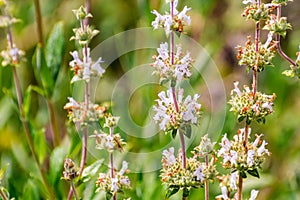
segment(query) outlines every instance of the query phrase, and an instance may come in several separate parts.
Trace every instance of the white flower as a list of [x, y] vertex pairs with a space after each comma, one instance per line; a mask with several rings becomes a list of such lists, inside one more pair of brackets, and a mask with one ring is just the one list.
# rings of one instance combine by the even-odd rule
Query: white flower
[[176, 157], [174, 155], [174, 147], [170, 147], [169, 150], [168, 152], [168, 150], [164, 150], [163, 153], [162, 153], [165, 158], [165, 161], [166, 159], [168, 165], [170, 166], [174, 164], [176, 161]]
[[187, 12], [192, 9], [190, 7], [189, 9], [186, 5], [183, 10], [178, 14], [178, 19], [182, 20], [183, 21], [188, 25], [189, 25], [191, 24], [191, 20], [190, 16], [187, 16], [186, 13]]
[[267, 40], [264, 45], [264, 48], [267, 49], [268, 48], [270, 44], [273, 39], [273, 33], [271, 32], [269, 32]]
[[152, 27], [153, 25], [154, 29], [158, 29], [160, 24], [160, 21], [164, 21], [164, 16], [160, 15], [160, 13], [159, 13], [155, 10], [151, 11], [151, 13], [155, 15], [156, 15], [156, 17], [154, 21], [152, 23]]
[[128, 162], [124, 161], [122, 163], [122, 167], [120, 171], [119, 172], [119, 173], [121, 176], [125, 173], [128, 168]]
[[247, 163], [248, 167], [254, 166], [253, 165], [254, 161], [255, 151], [253, 150], [249, 150], [247, 153]]
[[249, 200], [255, 200], [256, 199], [259, 192], [258, 190], [251, 190], [251, 195]]
[[222, 194], [222, 198], [225, 200], [229, 199], [228, 198], [227, 192], [228, 194], [227, 187], [226, 186], [222, 186], [221, 188]]
[[194, 114], [196, 113], [200, 110], [201, 106], [201, 104], [197, 103], [197, 101], [200, 96], [201, 95], [195, 94], [193, 99], [192, 100], [190, 95], [186, 97], [185, 102], [184, 100], [184, 105], [186, 105], [186, 110], [187, 111], [183, 112], [183, 120], [186, 121], [191, 121], [191, 123], [196, 124], [197, 122], [198, 116]]
[[194, 176], [196, 176], [196, 180], [199, 181], [200, 179], [201, 182], [204, 181], [204, 174], [202, 172], [202, 166], [199, 166], [194, 173]]
[[238, 89], [239, 82], [237, 81], [234, 82], [234, 87], [235, 87], [233, 91], [237, 93], [238, 96], [241, 96], [241, 92], [239, 88]]
[[101, 77], [105, 71], [101, 66], [102, 65], [99, 64], [103, 62], [101, 57], [95, 62], [93, 62], [90, 56], [90, 48], [85, 49], [84, 47], [82, 50], [83, 59], [81, 60], [79, 57], [79, 53], [76, 51], [71, 52], [70, 54], [72, 55], [73, 59], [69, 64], [74, 72], [75, 73], [73, 79], [72, 77], [71, 83], [76, 82], [74, 81], [82, 80], [89, 81], [91, 75]]
[[122, 177], [120, 179], [120, 184], [128, 187], [130, 186], [130, 179], [126, 176]]
[[156, 113], [153, 118], [156, 123], [159, 123], [160, 130], [171, 130], [178, 129], [181, 125], [183, 126], [187, 124], [196, 124], [199, 117], [200, 113], [201, 104], [197, 103], [199, 96], [198, 94], [195, 94], [193, 98], [189, 95], [184, 101], [183, 96], [183, 90], [179, 88], [177, 98], [178, 110], [176, 110], [172, 93], [171, 87], [167, 92], [163, 91], [158, 94], [160, 99], [156, 99], [157, 105], [152, 108]]
[[230, 152], [231, 158], [230, 159], [230, 163], [233, 165], [237, 165], [238, 153], [235, 151], [231, 150]]
[[271, 102], [272, 103], [268, 102], [266, 102], [262, 104], [262, 108], [268, 108], [269, 110], [269, 112], [273, 112], [273, 108], [272, 107], [273, 103]]
[[68, 97], [69, 102], [64, 106], [64, 109], [69, 109], [80, 108], [80, 106], [78, 102], [71, 97]]
[[111, 191], [116, 192], [119, 190], [118, 182], [118, 178], [111, 178]]
[[105, 72], [105, 70], [101, 67], [100, 63], [101, 63], [105, 62], [102, 60], [102, 57], [99, 57], [97, 61], [93, 64], [92, 63], [91, 69], [96, 76], [102, 76]]
[[258, 135], [252, 145], [255, 147], [257, 147], [258, 143], [259, 145], [260, 139], [263, 135], [264, 134], [262, 134], [260, 135]]
[[230, 151], [231, 145], [231, 144], [227, 137], [227, 133], [226, 135], [225, 133], [223, 137], [220, 146], [221, 144], [221, 148], [218, 152], [218, 156], [217, 154], [218, 157], [225, 154], [226, 153]]
[[254, 4], [256, 3], [256, 0], [243, 0], [243, 4], [249, 4], [247, 3]]
[[162, 58], [160, 59], [165, 60], [169, 58], [169, 55], [168, 44], [166, 41], [165, 43], [161, 43], [159, 48], [157, 49], [158, 55], [159, 53], [158, 58]]
[[[192, 9], [185, 6], [184, 9], [180, 12], [177, 10], [178, 0], [173, 0], [175, 1], [168, 0], [170, 3], [170, 12], [165, 14], [166, 15], [162, 15], [155, 10], [151, 11], [152, 14], [156, 15], [156, 17], [154, 21], [150, 24], [155, 28], [153, 29], [158, 29], [160, 26], [163, 27], [167, 36], [173, 31], [172, 29], [174, 25], [178, 23], [179, 20], [182, 25], [189, 25], [191, 24], [191, 20], [190, 16], [187, 16], [186, 13]], [[171, 6], [172, 5], [173, 3], [173, 6]]]
[[237, 170], [236, 172], [232, 173], [230, 177], [230, 188], [234, 190], [238, 189], [237, 188], [237, 184], [238, 172]]
[[269, 154], [268, 148], [267, 150], [265, 147], [268, 143], [267, 142], [266, 143], [264, 139], [261, 145], [258, 149], [257, 151], [258, 155], [258, 156], [262, 156], [262, 154], [265, 154], [263, 153], [268, 154]]

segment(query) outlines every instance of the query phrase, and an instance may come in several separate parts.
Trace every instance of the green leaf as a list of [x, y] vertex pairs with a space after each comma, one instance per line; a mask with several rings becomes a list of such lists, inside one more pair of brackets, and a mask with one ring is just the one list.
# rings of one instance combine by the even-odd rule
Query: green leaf
[[34, 144], [35, 148], [39, 151], [36, 151], [39, 162], [40, 163], [42, 164], [47, 155], [47, 149], [48, 151], [46, 139], [45, 138], [44, 129], [39, 129], [41, 130], [35, 130], [34, 133]]
[[162, 86], [168, 82], [170, 81], [168, 79], [164, 79], [160, 81], [160, 85]]
[[252, 176], [255, 177], [260, 178], [259, 173], [257, 169], [252, 169], [254, 170], [250, 170], [246, 171]]
[[4, 167], [0, 169], [0, 184], [1, 186], [1, 182], [4, 176], [6, 170], [9, 164], [8, 162]]
[[64, 159], [66, 158], [67, 153], [67, 145], [63, 145], [58, 147], [53, 150], [50, 156], [50, 163], [49, 176], [51, 184], [55, 185], [60, 179], [60, 178], [62, 175], [62, 171]]
[[47, 65], [43, 48], [38, 44], [34, 54], [33, 56], [33, 60], [32, 61], [34, 69], [35, 77], [38, 83], [43, 89], [45, 93], [45, 97], [50, 98], [52, 95], [54, 87], [54, 83], [53, 79], [51, 75], [51, 71], [49, 67]]
[[190, 193], [190, 189], [185, 187], [183, 190], [183, 197], [189, 197]]
[[191, 137], [192, 130], [191, 125], [187, 125], [186, 127], [185, 125], [185, 136], [190, 139]]
[[38, 184], [35, 184], [30, 178], [23, 189], [23, 199], [39, 200], [41, 197], [39, 195]]
[[177, 129], [172, 130], [172, 133], [171, 134], [173, 139], [175, 139], [175, 138], [177, 134]]
[[86, 167], [85, 168], [82, 173], [82, 176], [83, 182], [86, 182], [90, 180], [92, 176], [93, 178], [97, 173], [98, 172], [100, 167], [101, 167], [104, 160], [105, 159], [103, 159], [95, 161], [93, 164], [92, 164]]
[[45, 47], [47, 66], [50, 68], [52, 77], [54, 81], [55, 82], [56, 82], [58, 75], [62, 62], [65, 48], [65, 44], [63, 22], [59, 22], [54, 25], [54, 26], [47, 41], [46, 48]]
[[112, 194], [110, 193], [106, 193], [106, 200], [111, 200], [112, 196]]
[[178, 192], [180, 188], [177, 186], [170, 186], [166, 192], [166, 194], [165, 199], [171, 198], [170, 197]]
[[247, 176], [245, 172], [246, 171], [240, 171], [239, 174], [242, 178], [247, 178]]

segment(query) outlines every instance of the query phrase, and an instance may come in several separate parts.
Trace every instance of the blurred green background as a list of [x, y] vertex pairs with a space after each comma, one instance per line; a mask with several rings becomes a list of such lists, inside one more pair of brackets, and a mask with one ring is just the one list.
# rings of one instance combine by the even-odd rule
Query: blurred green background
[[[265, 125], [252, 124], [253, 133], [264, 133], [270, 151], [272, 155], [266, 162], [262, 171], [260, 179], [247, 179], [245, 186], [245, 196], [249, 196], [250, 188], [260, 189], [259, 199], [294, 200], [300, 199], [300, 100], [300, 89], [299, 80], [283, 76], [281, 72], [289, 68], [289, 64], [277, 55], [274, 61], [276, 67], [267, 67], [265, 71], [259, 74], [259, 90], [269, 94], [276, 93], [275, 112], [267, 121]], [[44, 39], [48, 37], [52, 28], [57, 22], [62, 21], [64, 25], [65, 48], [53, 99], [57, 121], [62, 142], [61, 146], [53, 146], [52, 138], [48, 135], [49, 123], [49, 117], [45, 99], [37, 94], [33, 94], [30, 113], [30, 119], [38, 131], [33, 136], [38, 153], [40, 161], [47, 170], [47, 176], [59, 199], [66, 199], [69, 186], [65, 181], [61, 180], [63, 165], [63, 160], [67, 155], [79, 163], [81, 144], [79, 136], [67, 119], [67, 113], [63, 109], [68, 97], [74, 92], [69, 83], [71, 75], [68, 64], [71, 59], [69, 52], [76, 48], [73, 41], [68, 40], [73, 35], [72, 28], [79, 26], [72, 12], [85, 2], [76, 0], [44, 0], [40, 2], [43, 19]], [[241, 15], [243, 9], [242, 0], [184, 0], [179, 2], [179, 11], [185, 4], [193, 8], [189, 13], [192, 19], [192, 24], [187, 29], [187, 34], [205, 48], [212, 59], [218, 67], [228, 95], [233, 86], [233, 81], [239, 81], [243, 84], [251, 82], [251, 74], [246, 74], [244, 68], [237, 66], [235, 46], [245, 43], [247, 35], [254, 35], [254, 25], [252, 21], [245, 22]], [[8, 67], [0, 69], [0, 161], [1, 167], [8, 166], [2, 181], [2, 186], [8, 189], [11, 196], [17, 199], [46, 199], [45, 189], [41, 185], [25, 137], [15, 101], [15, 93], [11, 69]], [[114, 35], [130, 29], [150, 26], [154, 16], [149, 12], [154, 9], [164, 12], [167, 8], [164, 0], [115, 0], [111, 1], [93, 0], [91, 10], [94, 17], [90, 21], [92, 25], [101, 31], [91, 43], [91, 48]], [[16, 45], [26, 52], [26, 60], [18, 70], [21, 80], [23, 93], [29, 85], [37, 85], [37, 80], [33, 72], [31, 61], [37, 42], [37, 35], [33, 0], [13, 0], [10, 6], [13, 15], [23, 21], [14, 26], [13, 33]], [[111, 64], [97, 88], [96, 101], [101, 102], [110, 101], [113, 87], [123, 75], [137, 65], [150, 63], [155, 51], [144, 51], [132, 52], [122, 56]], [[147, 123], [151, 114], [151, 109], [158, 92], [163, 89], [155, 85], [147, 85], [136, 90], [132, 95], [128, 104], [129, 112], [134, 122], [141, 126]], [[134, 173], [130, 174], [133, 189], [125, 193], [133, 199], [164, 199], [164, 190], [159, 179], [159, 171], [145, 173]], [[300, 42], [300, 1], [295, 1], [283, 8], [283, 16], [287, 16], [294, 28], [282, 42], [283, 50], [295, 60]], [[149, 152], [160, 149], [171, 141], [170, 136], [161, 133], [149, 139], [139, 138], [127, 134], [123, 131], [119, 130], [127, 142], [127, 151], [138, 153]], [[203, 105], [204, 119], [209, 115], [210, 96], [201, 76], [192, 82], [193, 88], [201, 93], [201, 104]], [[243, 124], [237, 124], [232, 113], [227, 112], [224, 125], [219, 132], [228, 133], [231, 137]], [[87, 184], [81, 184], [78, 188], [83, 199], [102, 199], [101, 194], [94, 196], [94, 179]], [[203, 189], [192, 190], [191, 199], [203, 199]], [[0, 31], [0, 49], [6, 49], [6, 40], [5, 31]], [[108, 157], [104, 152], [99, 154], [91, 150], [96, 156], [89, 154], [88, 163], [94, 162], [96, 157]], [[211, 199], [221, 192], [215, 183], [211, 190]], [[159, 166], [161, 157], [154, 157], [149, 163]], [[207, 130], [201, 128], [195, 134], [203, 135]], [[199, 142], [199, 137], [195, 138], [191, 147]], [[108, 170], [105, 164], [100, 170]], [[211, 137], [220, 139], [220, 135]], [[177, 195], [171, 199], [179, 199]], [[131, 162], [128, 166], [136, 164]]]

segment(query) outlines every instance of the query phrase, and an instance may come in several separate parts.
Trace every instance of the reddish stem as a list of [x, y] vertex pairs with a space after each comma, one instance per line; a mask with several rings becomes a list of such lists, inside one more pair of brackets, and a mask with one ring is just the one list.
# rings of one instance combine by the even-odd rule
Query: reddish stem
[[[295, 62], [288, 56], [284, 53], [281, 47], [281, 37], [278, 33], [276, 37], [277, 43], [277, 50], [278, 52], [281, 56], [283, 58], [289, 62], [294, 68], [297, 66], [296, 62]], [[281, 16], [281, 5], [278, 5], [277, 10], [277, 20], [280, 20]]]

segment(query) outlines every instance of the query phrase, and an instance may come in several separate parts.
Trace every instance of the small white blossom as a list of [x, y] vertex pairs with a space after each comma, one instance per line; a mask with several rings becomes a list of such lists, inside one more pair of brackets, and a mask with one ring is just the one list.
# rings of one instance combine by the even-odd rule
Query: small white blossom
[[259, 192], [258, 190], [251, 190], [251, 195], [249, 200], [255, 200], [256, 199]]
[[122, 163], [122, 167], [120, 171], [119, 172], [119, 173], [121, 176], [125, 173], [128, 168], [128, 162], [124, 161]]
[[191, 23], [191, 19], [189, 15], [188, 17], [186, 14], [190, 9], [191, 11], [191, 8], [188, 8], [186, 5], [183, 10], [178, 14], [178, 19], [185, 21], [187, 24], [188, 25], [192, 24]]
[[249, 4], [247, 3], [254, 4], [256, 3], [256, 0], [243, 0], [243, 4]]
[[71, 52], [70, 54], [72, 55], [73, 59], [69, 64], [74, 72], [74, 75], [71, 81], [72, 83], [76, 81], [81, 80], [89, 81], [90, 77], [93, 76], [97, 76], [101, 77], [105, 71], [101, 66], [102, 65], [99, 64], [103, 62], [101, 57], [95, 62], [93, 62], [90, 56], [90, 48], [85, 49], [87, 50], [86, 52], [84, 47], [82, 50], [83, 59], [81, 60], [79, 57], [79, 53], [76, 51]]
[[268, 148], [267, 150], [265, 147], [268, 143], [267, 142], [263, 140], [262, 144], [261, 145], [258, 149], [257, 151], [258, 155], [258, 156], [262, 156], [262, 154], [265, 154], [263, 153], [268, 154], [269, 154]]
[[176, 161], [176, 157], [174, 155], [174, 147], [170, 147], [169, 150], [168, 152], [168, 150], [164, 150], [162, 154], [163, 154], [164, 158], [169, 166], [173, 165]]
[[237, 165], [238, 155], [239, 154], [235, 151], [231, 150], [230, 153], [231, 157], [230, 158], [230, 163], [233, 165]]
[[231, 145], [231, 144], [227, 137], [227, 133], [226, 135], [225, 133], [223, 137], [220, 146], [221, 144], [221, 148], [218, 152], [218, 156], [224, 155], [226, 153], [230, 151]]
[[268, 49], [269, 46], [273, 39], [273, 33], [271, 32], [269, 32], [267, 40], [264, 45], [264, 48], [267, 49]]
[[130, 187], [130, 179], [126, 176], [124, 176], [120, 178], [120, 184], [125, 186]]
[[202, 181], [200, 182], [204, 181], [204, 174], [202, 172], [202, 166], [199, 166], [195, 172], [194, 171], [194, 176], [196, 176], [196, 180], [198, 181]]
[[249, 167], [253, 166], [254, 161], [255, 151], [253, 150], [249, 150], [247, 153], [247, 161], [248, 167]]
[[222, 186], [221, 188], [222, 194], [222, 198], [225, 200], [229, 199], [228, 198], [228, 194], [226, 193], [228, 193], [227, 188], [226, 186]]
[[197, 102], [199, 95], [195, 94], [193, 98], [190, 95], [183, 99], [183, 90], [179, 89], [177, 98], [178, 110], [176, 110], [172, 93], [171, 87], [167, 92], [163, 91], [158, 94], [160, 99], [156, 99], [157, 105], [152, 108], [156, 113], [153, 118], [155, 122], [159, 124], [160, 129], [165, 131], [177, 129], [181, 126], [188, 124], [197, 124], [200, 113], [201, 104]]
[[237, 170], [236, 172], [232, 173], [230, 177], [230, 188], [234, 190], [238, 189], [237, 188], [237, 184], [238, 172]]
[[[182, 25], [190, 25], [191, 23], [191, 18], [186, 13], [192, 8], [188, 8], [186, 5], [180, 13], [177, 9], [178, 1], [179, 0], [174, 0], [173, 2], [169, 1], [170, 2], [170, 12], [165, 14], [166, 15], [161, 15], [160, 13], [155, 10], [151, 11], [152, 14], [156, 15], [156, 16], [155, 20], [150, 24], [152, 25], [154, 29], [158, 29], [159, 27], [163, 27], [167, 36], [173, 31], [183, 31], [181, 30], [177, 30], [178, 23]], [[171, 5], [172, 3], [173, 5], [172, 7]]]
[[188, 52], [184, 55], [182, 51], [182, 47], [179, 45], [176, 46], [177, 50], [176, 49], [176, 53], [174, 56], [172, 61], [172, 59], [169, 54], [170, 54], [168, 44], [166, 41], [165, 43], [161, 43], [159, 48], [157, 48], [158, 55], [153, 56], [154, 60], [154, 62], [152, 65], [155, 69], [153, 73], [159, 75], [162, 81], [163, 80], [170, 80], [181, 81], [182, 79], [190, 77], [192, 75], [191, 70], [193, 60], [191, 57], [190, 53]]
[[118, 178], [111, 178], [111, 191], [116, 192], [119, 190], [118, 182]]
[[297, 60], [295, 61], [300, 61], [300, 44], [299, 47], [299, 52], [297, 53], [298, 57], [297, 55]]

